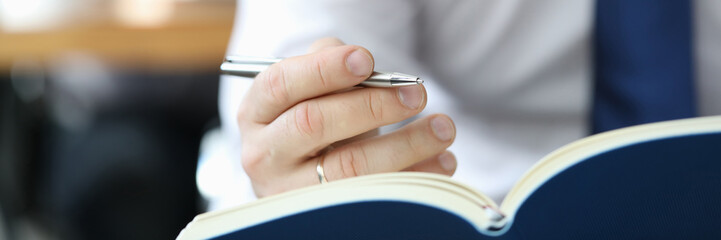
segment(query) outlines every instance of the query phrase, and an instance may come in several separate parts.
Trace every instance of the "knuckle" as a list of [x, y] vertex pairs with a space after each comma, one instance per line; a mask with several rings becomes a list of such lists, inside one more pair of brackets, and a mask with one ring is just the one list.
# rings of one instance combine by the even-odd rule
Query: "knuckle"
[[420, 136], [416, 133], [410, 131], [403, 134], [403, 138], [406, 146], [407, 147], [409, 152], [417, 153], [424, 152], [422, 147], [419, 141], [418, 140], [423, 136]]
[[362, 147], [357, 148], [353, 148], [339, 153], [340, 172], [343, 178], [347, 178], [359, 176], [364, 174], [363, 170], [367, 169], [367, 155]]
[[255, 173], [259, 172], [260, 166], [263, 161], [264, 157], [262, 151], [258, 151], [257, 148], [251, 147], [245, 144], [242, 146], [241, 157], [241, 163], [244, 170], [245, 170], [249, 177], [254, 178], [256, 174]]
[[268, 94], [266, 95], [271, 103], [282, 104], [290, 101], [290, 97], [287, 84], [285, 71], [283, 67], [278, 64], [274, 64], [266, 71], [261, 72], [257, 77], [257, 79], [262, 85], [263, 91]]
[[320, 109], [320, 105], [314, 101], [309, 101], [297, 105], [295, 112], [295, 118], [294, 125], [296, 130], [300, 133], [315, 139], [323, 138], [325, 131], [323, 115]]
[[382, 97], [380, 93], [376, 91], [368, 91], [367, 95], [364, 99], [366, 104], [367, 110], [370, 114], [369, 115], [371, 116], [372, 120], [379, 122], [383, 121], [383, 108]]
[[249, 108], [248, 104], [240, 104], [236, 116], [236, 122], [241, 130], [243, 130], [247, 124], [248, 120], [247, 116], [250, 111]]
[[275, 168], [277, 168], [278, 161], [273, 161], [279, 157], [274, 154], [274, 150], [264, 145], [256, 143], [248, 144], [244, 143], [241, 147], [241, 165], [250, 179], [256, 182], [261, 182], [269, 180], [273, 174]]
[[241, 148], [241, 165], [245, 171], [246, 174], [251, 181], [254, 190], [257, 196], [262, 197], [285, 191], [282, 187], [279, 187], [278, 182], [281, 179], [278, 170], [277, 161], [273, 161], [279, 156], [274, 155], [274, 151], [273, 148], [266, 148], [269, 146], [256, 142], [246, 143], [244, 138]]
[[315, 64], [313, 66], [313, 70], [317, 75], [317, 79], [319, 83], [319, 84], [322, 88], [326, 89], [328, 88], [329, 80], [324, 70], [326, 65], [327, 65], [327, 61], [325, 58], [321, 57], [317, 57], [315, 60]]

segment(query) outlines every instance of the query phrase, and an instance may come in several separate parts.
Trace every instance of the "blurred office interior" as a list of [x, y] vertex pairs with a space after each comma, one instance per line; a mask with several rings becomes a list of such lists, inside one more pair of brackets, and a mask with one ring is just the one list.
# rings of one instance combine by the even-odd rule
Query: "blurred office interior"
[[0, 239], [172, 239], [204, 207], [194, 183], [200, 141], [204, 132], [217, 125], [217, 107], [218, 67], [222, 60], [230, 34], [235, 10], [235, 0], [0, 0]]

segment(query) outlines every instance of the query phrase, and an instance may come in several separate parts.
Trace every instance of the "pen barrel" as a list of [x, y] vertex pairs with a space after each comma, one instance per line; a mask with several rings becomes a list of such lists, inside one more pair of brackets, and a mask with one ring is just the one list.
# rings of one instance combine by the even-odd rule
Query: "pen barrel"
[[418, 77], [406, 74], [394, 72], [387, 72], [377, 71], [372, 73], [370, 77], [363, 82], [359, 84], [360, 86], [373, 87], [396, 87], [416, 85], [422, 83], [422, 82]]
[[268, 68], [269, 64], [257, 63], [233, 63], [225, 62], [221, 64], [220, 69], [221, 73], [230, 75], [246, 77], [253, 78], [257, 76], [257, 74], [263, 71]]
[[378, 75], [380, 73], [374, 72], [369, 78], [358, 84], [358, 86], [371, 87], [393, 87], [390, 81], [386, 78], [381, 78], [375, 77], [374, 79], [374, 75]]
[[[280, 61], [282, 59], [271, 59], [247, 57], [227, 57], [220, 67], [220, 72], [223, 74], [246, 77], [250, 78], [254, 78], [261, 72], [267, 69], [271, 65]], [[418, 77], [406, 74], [394, 72], [387, 72], [375, 71], [368, 78], [356, 86], [371, 87], [383, 87], [381, 88], [408, 86], [423, 83]]]

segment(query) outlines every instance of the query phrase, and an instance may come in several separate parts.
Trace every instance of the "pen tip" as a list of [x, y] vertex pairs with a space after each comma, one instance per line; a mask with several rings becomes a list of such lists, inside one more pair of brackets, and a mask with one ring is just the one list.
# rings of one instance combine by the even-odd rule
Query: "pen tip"
[[421, 84], [424, 83], [424, 80], [419, 78], [417, 78], [416, 81], [417, 84]]

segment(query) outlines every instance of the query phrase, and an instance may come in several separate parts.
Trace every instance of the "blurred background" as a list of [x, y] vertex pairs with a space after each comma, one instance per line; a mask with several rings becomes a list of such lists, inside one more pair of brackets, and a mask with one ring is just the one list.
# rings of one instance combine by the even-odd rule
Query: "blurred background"
[[232, 26], [235, 8], [235, 0], [0, 0], [0, 239], [172, 239], [204, 206], [195, 186], [195, 171], [202, 134], [217, 125], [217, 110], [218, 66], [222, 61]]

